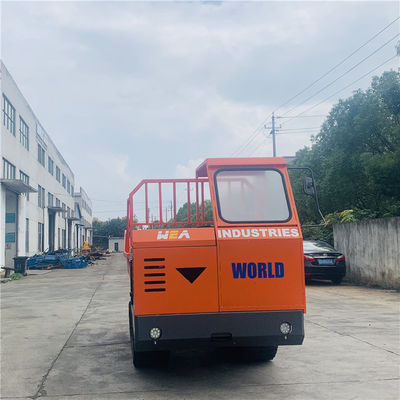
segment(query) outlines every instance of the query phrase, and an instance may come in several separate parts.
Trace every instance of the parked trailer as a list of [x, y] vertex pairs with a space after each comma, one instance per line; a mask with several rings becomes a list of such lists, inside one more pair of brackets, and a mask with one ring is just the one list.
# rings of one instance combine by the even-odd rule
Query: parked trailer
[[[176, 179], [144, 180], [130, 193], [127, 204], [127, 229], [125, 233], [125, 252], [130, 280], [129, 320], [133, 362], [136, 367], [166, 361], [171, 350], [183, 348], [224, 347], [230, 352], [258, 360], [272, 360], [279, 345], [301, 345], [304, 337], [305, 292], [302, 235], [286, 165], [284, 158], [214, 158], [205, 160], [197, 169], [195, 179]], [[182, 207], [177, 218], [177, 189], [184, 186], [188, 213], [182, 222]], [[149, 209], [155, 189], [156, 193], [158, 212], [156, 221], [152, 220]], [[212, 212], [212, 219], [206, 221], [208, 187]], [[163, 198], [167, 192], [171, 197], [169, 219]], [[138, 219], [138, 203], [143, 211], [142, 220]]]

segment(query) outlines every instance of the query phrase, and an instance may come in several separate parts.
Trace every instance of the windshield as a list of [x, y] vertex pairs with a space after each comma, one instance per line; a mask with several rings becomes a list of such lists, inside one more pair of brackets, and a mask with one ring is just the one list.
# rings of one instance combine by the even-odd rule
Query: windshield
[[327, 243], [320, 241], [303, 241], [303, 247], [304, 251], [310, 251], [308, 252], [315, 251], [332, 251], [336, 250]]
[[218, 205], [220, 216], [224, 221], [233, 223], [256, 222], [285, 222], [289, 220], [291, 215], [286, 192], [283, 176], [279, 171], [271, 169], [262, 169], [252, 170], [249, 169], [245, 170], [220, 170], [215, 175], [216, 190]]

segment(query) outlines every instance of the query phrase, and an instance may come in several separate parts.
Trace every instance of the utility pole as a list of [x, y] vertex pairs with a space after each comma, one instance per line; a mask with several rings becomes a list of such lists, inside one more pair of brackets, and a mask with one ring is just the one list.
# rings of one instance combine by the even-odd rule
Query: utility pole
[[275, 121], [275, 116], [273, 111], [272, 116], [272, 128], [271, 132], [273, 143], [273, 157], [276, 157], [276, 138]]

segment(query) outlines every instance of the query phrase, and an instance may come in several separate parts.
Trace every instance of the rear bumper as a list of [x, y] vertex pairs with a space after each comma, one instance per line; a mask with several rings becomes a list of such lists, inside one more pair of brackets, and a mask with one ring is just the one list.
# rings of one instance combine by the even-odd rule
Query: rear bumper
[[346, 274], [346, 267], [344, 266], [305, 266], [305, 274], [306, 278], [314, 277], [317, 278], [325, 279], [329, 279], [337, 277], [344, 277]]
[[[190, 314], [134, 316], [135, 348], [138, 351], [206, 347], [249, 346], [297, 345], [302, 343], [304, 338], [304, 322], [302, 310], [292, 310], [294, 311], [230, 312]], [[149, 338], [149, 331], [155, 327], [160, 328], [162, 333], [160, 339], [155, 342]], [[280, 331], [281, 322], [290, 322], [293, 331], [285, 337]]]

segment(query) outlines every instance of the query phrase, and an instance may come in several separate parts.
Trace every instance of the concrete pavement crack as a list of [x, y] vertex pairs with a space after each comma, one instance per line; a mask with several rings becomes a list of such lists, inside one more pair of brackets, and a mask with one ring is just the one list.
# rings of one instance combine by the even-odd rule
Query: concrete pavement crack
[[117, 345], [126, 345], [130, 344], [130, 341], [125, 341], [121, 342], [114, 342], [104, 343], [94, 344], [78, 345], [66, 346], [66, 348], [69, 348], [94, 347], [110, 346]]
[[[88, 309], [99, 287], [103, 284], [104, 280], [101, 280], [98, 284], [93, 292], [87, 305], [81, 316], [75, 325], [71, 333], [68, 337], [61, 349], [55, 358], [51, 363], [49, 368], [43, 377], [39, 385], [38, 384], [38, 389], [36, 393], [30, 398], [34, 400], [46, 394], [44, 390], [44, 387], [49, 374], [53, 368], [55, 364], [61, 355], [63, 351], [67, 346], [67, 344], [75, 332], [79, 324], [82, 320]], [[104, 278], [104, 273], [103, 278]]]
[[308, 320], [309, 323], [313, 324], [329, 331], [337, 334], [341, 336], [346, 336], [358, 341], [369, 345], [376, 348], [387, 352], [395, 355], [400, 356], [400, 354], [399, 354], [395, 352], [376, 345], [364, 340], [358, 338], [349, 334], [345, 334], [335, 330], [327, 327], [318, 323]]
[[[151, 393], [170, 391], [176, 390], [172, 388], [163, 388], [161, 389], [137, 390], [118, 391], [98, 392], [70, 393], [64, 394], [53, 394], [52, 397], [65, 397], [84, 396], [88, 396], [124, 394]], [[369, 381], [361, 380], [342, 380], [326, 381], [318, 382], [318, 384], [326, 385], [333, 384], [356, 383], [375, 382], [398, 381], [400, 378], [380, 378], [382, 379], [367, 380]], [[237, 385], [237, 387], [261, 387], [282, 386], [305, 385], [314, 385], [315, 381], [310, 382], [301, 382], [279, 383], [257, 384], [249, 384]], [[182, 393], [186, 393], [190, 392], [190, 389], [184, 389], [179, 392]]]

